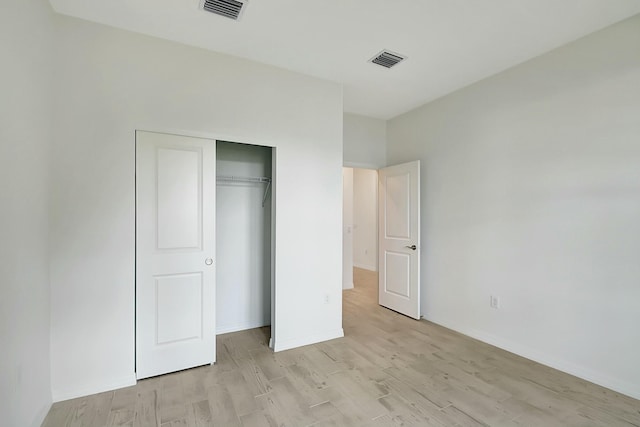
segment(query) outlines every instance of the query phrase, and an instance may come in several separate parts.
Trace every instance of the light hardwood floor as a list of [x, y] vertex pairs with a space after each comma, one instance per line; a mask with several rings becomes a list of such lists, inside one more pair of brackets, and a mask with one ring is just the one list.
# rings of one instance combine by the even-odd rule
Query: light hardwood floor
[[377, 305], [376, 273], [355, 269], [355, 289], [344, 292], [344, 322], [345, 338], [278, 353], [271, 352], [267, 346], [269, 331], [263, 328], [218, 336], [218, 363], [214, 366], [202, 367], [141, 381], [136, 386], [54, 404], [44, 423], [46, 427], [79, 426], [412, 426], [640, 426], [640, 402], [612, 391], [538, 364], [425, 321], [415, 321]]

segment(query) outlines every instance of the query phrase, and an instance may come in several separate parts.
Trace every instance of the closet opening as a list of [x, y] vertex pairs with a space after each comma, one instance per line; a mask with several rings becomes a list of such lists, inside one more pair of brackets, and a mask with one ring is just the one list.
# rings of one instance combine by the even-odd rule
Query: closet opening
[[[273, 210], [272, 195], [274, 191], [273, 174], [273, 148], [225, 141], [216, 141], [216, 334], [223, 334], [273, 325], [274, 265], [273, 237], [275, 216]], [[270, 337], [270, 346], [273, 338], [273, 328], [264, 334]]]

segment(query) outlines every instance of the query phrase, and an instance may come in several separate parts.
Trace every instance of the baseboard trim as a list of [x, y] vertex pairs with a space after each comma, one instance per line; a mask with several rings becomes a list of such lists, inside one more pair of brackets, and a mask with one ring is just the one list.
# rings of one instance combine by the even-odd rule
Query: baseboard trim
[[241, 331], [249, 329], [260, 328], [260, 327], [269, 326], [268, 322], [261, 321], [259, 322], [249, 322], [235, 325], [227, 326], [220, 327], [216, 328], [216, 335]]
[[321, 342], [344, 337], [344, 332], [342, 328], [339, 329], [311, 335], [307, 335], [303, 337], [285, 340], [274, 340], [274, 352], [277, 352], [313, 344]]
[[343, 290], [353, 289], [354, 287], [354, 286], [353, 282], [350, 283], [345, 286], [343, 283]]
[[569, 374], [604, 387], [633, 398], [640, 399], [640, 385], [624, 381], [563, 360], [542, 353], [529, 347], [498, 337], [488, 333], [470, 328], [462, 327], [453, 322], [428, 316], [424, 316], [426, 320], [507, 351], [552, 368]]
[[101, 382], [87, 383], [73, 388], [58, 390], [52, 390], [52, 394], [53, 402], [58, 402], [66, 400], [90, 395], [135, 385], [137, 380], [134, 372], [129, 375]]
[[353, 265], [354, 267], [366, 270], [373, 272], [377, 272], [377, 268], [376, 267], [372, 265], [368, 265], [364, 264], [354, 263]]

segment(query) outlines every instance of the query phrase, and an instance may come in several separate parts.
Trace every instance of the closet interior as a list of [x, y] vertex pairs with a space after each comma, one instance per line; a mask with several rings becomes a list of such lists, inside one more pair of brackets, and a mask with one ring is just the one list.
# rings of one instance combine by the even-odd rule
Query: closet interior
[[272, 287], [272, 148], [231, 142], [216, 141], [216, 255], [217, 259], [216, 280], [216, 333], [220, 334], [271, 325]]

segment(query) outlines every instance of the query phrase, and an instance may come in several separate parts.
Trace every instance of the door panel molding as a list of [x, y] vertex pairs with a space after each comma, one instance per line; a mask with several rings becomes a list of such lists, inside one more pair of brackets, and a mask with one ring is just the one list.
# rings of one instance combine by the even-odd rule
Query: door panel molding
[[415, 319], [420, 319], [420, 161], [415, 161], [378, 170], [379, 187], [379, 304]]
[[138, 379], [154, 376], [215, 362], [215, 262], [208, 263], [208, 258], [215, 260], [215, 164], [216, 140], [150, 132], [136, 131], [136, 375]]

